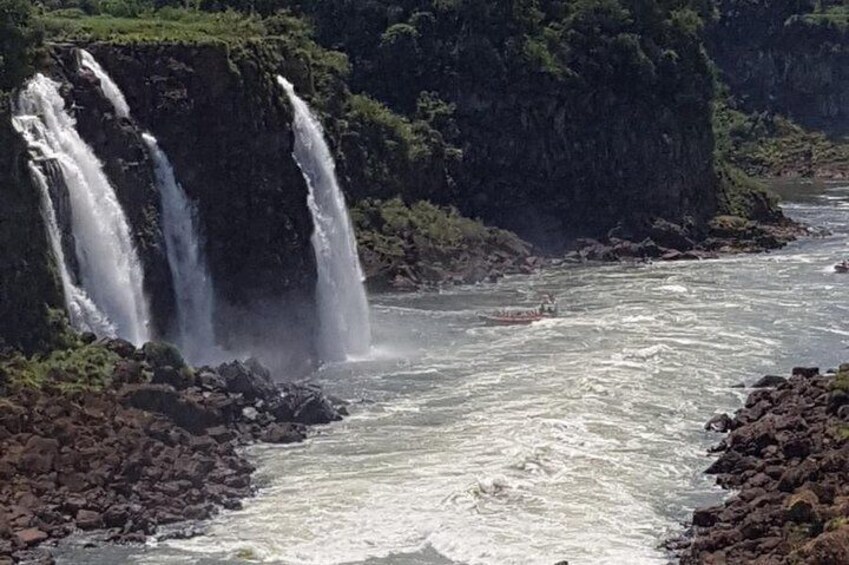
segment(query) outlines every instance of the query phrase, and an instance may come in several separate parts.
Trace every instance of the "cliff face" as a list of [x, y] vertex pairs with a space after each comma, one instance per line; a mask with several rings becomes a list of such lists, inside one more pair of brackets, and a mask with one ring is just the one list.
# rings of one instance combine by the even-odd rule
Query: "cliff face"
[[[168, 336], [177, 318], [173, 284], [165, 250], [160, 199], [151, 158], [140, 136], [146, 130], [154, 134], [171, 160], [177, 177], [191, 199], [197, 203], [208, 261], [216, 292], [215, 326], [219, 342], [232, 352], [259, 355], [276, 368], [301, 369], [313, 358], [315, 261], [310, 241], [312, 222], [307, 205], [307, 187], [292, 157], [291, 109], [274, 81], [275, 63], [249, 46], [234, 54], [221, 44], [186, 46], [163, 44], [122, 45], [98, 44], [89, 49], [123, 90], [133, 114], [130, 119], [118, 117], [93, 74], [80, 70], [75, 46], [54, 47], [45, 71], [62, 84], [61, 92], [77, 123], [78, 132], [99, 157], [128, 217], [145, 269], [145, 290], [151, 302], [155, 335]], [[40, 220], [38, 192], [29, 183], [24, 142], [11, 130], [10, 113], [5, 101], [0, 113], [2, 209], [0, 227], [2, 296], [0, 334], [8, 343], [31, 351], [44, 345], [50, 334], [47, 306], [62, 308], [63, 300], [52, 269], [52, 258]], [[68, 210], [62, 210], [61, 185], [55, 194], [72, 269], [74, 257]]]
[[61, 309], [64, 305], [61, 287], [54, 266], [40, 212], [40, 198], [37, 188], [33, 186], [28, 172], [26, 146], [11, 125], [11, 98], [0, 91], [0, 198], [0, 349], [5, 345], [19, 348], [28, 353], [54, 346], [57, 337], [56, 316], [51, 313], [51, 309]]
[[[62, 90], [66, 103], [76, 121], [79, 134], [101, 159], [105, 172], [115, 188], [117, 196], [133, 229], [134, 237], [145, 274], [145, 290], [150, 302], [154, 336], [169, 336], [176, 309], [172, 279], [168, 264], [161, 221], [160, 198], [154, 175], [154, 166], [141, 137], [142, 129], [133, 119], [118, 118], [111, 102], [104, 97], [99, 80], [89, 71], [80, 69], [77, 48], [66, 47], [53, 49], [49, 73], [63, 84]], [[67, 245], [73, 235], [65, 228], [66, 257], [75, 262], [74, 247]], [[60, 222], [70, 222], [69, 214], [59, 213]]]
[[248, 45], [235, 54], [222, 44], [188, 46], [164, 44], [95, 44], [89, 49], [122, 89], [138, 124], [153, 133], [168, 156], [187, 195], [197, 202], [219, 308], [216, 314], [216, 329], [230, 348], [261, 351], [272, 364], [290, 366], [311, 357], [314, 313], [315, 261], [309, 239], [313, 224], [306, 204], [307, 187], [292, 157], [291, 111], [259, 49]]
[[[578, 236], [599, 236], [620, 224], [635, 234], [643, 233], [655, 217], [679, 223], [703, 224], [716, 210], [717, 177], [714, 168], [712, 121], [713, 82], [709, 62], [702, 49], [697, 3], [682, 3], [673, 10], [657, 2], [457, 2], [377, 0], [367, 3], [321, 1], [292, 3], [315, 21], [318, 41], [346, 53], [352, 62], [351, 89], [374, 97], [456, 152], [457, 160], [436, 168], [426, 159], [422, 168], [428, 194], [404, 194], [409, 202], [422, 197], [456, 205], [465, 213], [515, 231], [539, 245], [554, 250]], [[342, 162], [363, 163], [341, 138]], [[434, 169], [445, 176], [436, 183]]]
[[720, 17], [708, 32], [709, 49], [734, 97], [746, 112], [769, 112], [784, 115], [806, 128], [824, 131], [833, 135], [843, 135], [849, 132], [849, 37], [842, 8], [828, 1], [816, 4], [808, 1], [794, 2], [767, 0], [744, 2], [737, 0], [722, 0], [718, 5]]

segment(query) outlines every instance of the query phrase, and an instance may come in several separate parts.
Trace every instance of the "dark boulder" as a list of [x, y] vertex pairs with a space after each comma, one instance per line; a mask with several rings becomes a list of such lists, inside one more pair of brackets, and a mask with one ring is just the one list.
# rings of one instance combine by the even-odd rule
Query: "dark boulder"
[[267, 427], [260, 437], [261, 441], [276, 444], [285, 444], [303, 441], [306, 437], [303, 428], [289, 423], [277, 423]]
[[718, 432], [720, 433], [724, 433], [728, 431], [732, 428], [733, 420], [729, 415], [724, 413], [713, 416], [705, 425], [705, 430]]
[[121, 391], [121, 402], [126, 406], [131, 406], [138, 409], [161, 414], [167, 417], [181, 427], [192, 433], [202, 433], [206, 428], [220, 424], [223, 420], [221, 412], [216, 409], [202, 405], [197, 400], [180, 395], [174, 388], [168, 385], [154, 384], [143, 384], [141, 385], [129, 385]]
[[278, 422], [294, 422], [308, 425], [325, 424], [343, 419], [342, 417], [333, 405], [319, 388], [289, 383], [281, 385], [283, 392], [282, 396], [270, 406], [270, 410]]
[[672, 249], [680, 251], [688, 251], [694, 248], [695, 244], [691, 238], [689, 232], [684, 228], [677, 224], [661, 219], [657, 219], [652, 225], [649, 231], [649, 236], [658, 246]]
[[787, 382], [786, 378], [779, 376], [767, 375], [757, 380], [753, 385], [752, 383], [752, 388], [771, 388], [779, 386]]
[[227, 388], [230, 392], [242, 394], [249, 399], [261, 399], [269, 401], [279, 396], [279, 390], [272, 381], [267, 371], [257, 371], [252, 369], [257, 364], [246, 362], [234, 361], [230, 363], [224, 363], [218, 367], [218, 372], [224, 380]]

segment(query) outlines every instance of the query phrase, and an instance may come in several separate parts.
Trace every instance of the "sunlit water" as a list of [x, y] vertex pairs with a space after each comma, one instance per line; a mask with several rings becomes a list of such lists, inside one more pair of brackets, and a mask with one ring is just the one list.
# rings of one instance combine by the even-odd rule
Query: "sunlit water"
[[[223, 513], [210, 524], [207, 536], [137, 548], [110, 548], [66, 553], [61, 563], [236, 563], [248, 556], [265, 563], [327, 565], [353, 562], [371, 565], [524, 564], [666, 563], [669, 557], [660, 546], [696, 506], [718, 502], [723, 495], [701, 471], [711, 463], [704, 450], [717, 439], [701, 427], [713, 413], [737, 408], [746, 391], [730, 387], [768, 373], [787, 373], [793, 365], [813, 363], [825, 367], [849, 358], [845, 278], [829, 269], [847, 250], [848, 190], [831, 189], [824, 195], [787, 208], [795, 218], [834, 230], [833, 237], [803, 240], [778, 253], [693, 263], [563, 268], [499, 283], [438, 294], [374, 296], [371, 303], [377, 347], [373, 360], [329, 367], [314, 378], [331, 392], [356, 401], [349, 419], [325, 428], [302, 446], [253, 448], [261, 491], [240, 511]], [[534, 303], [539, 292], [552, 292], [560, 301], [561, 317], [518, 329], [480, 326], [474, 314], [481, 309]]]

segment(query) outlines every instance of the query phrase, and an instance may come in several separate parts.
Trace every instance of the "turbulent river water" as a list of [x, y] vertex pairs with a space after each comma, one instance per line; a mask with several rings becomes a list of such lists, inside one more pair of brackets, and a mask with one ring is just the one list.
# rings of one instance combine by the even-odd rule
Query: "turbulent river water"
[[[835, 365], [849, 358], [848, 277], [834, 274], [830, 267], [849, 251], [849, 188], [832, 187], [784, 208], [793, 218], [832, 230], [831, 237], [805, 239], [777, 253], [700, 262], [641, 265], [569, 266], [489, 285], [421, 295], [382, 295], [371, 297], [375, 351], [373, 359], [330, 366], [313, 377], [331, 393], [354, 400], [351, 418], [323, 429], [301, 446], [252, 448], [261, 490], [241, 511], [225, 512], [208, 524], [207, 535], [188, 540], [163, 541], [143, 548], [66, 549], [59, 563], [237, 563], [248, 557], [265, 563], [325, 565], [355, 563], [367, 565], [532, 564], [641, 564], [669, 562], [661, 541], [679, 530], [694, 507], [718, 502], [723, 495], [702, 472], [711, 463], [704, 451], [720, 438], [703, 431], [703, 423], [716, 412], [738, 408], [746, 391], [731, 386], [770, 373], [786, 374], [797, 364]], [[474, 315], [481, 309], [534, 303], [540, 291], [554, 294], [560, 302], [560, 316], [521, 329], [481, 326]]]

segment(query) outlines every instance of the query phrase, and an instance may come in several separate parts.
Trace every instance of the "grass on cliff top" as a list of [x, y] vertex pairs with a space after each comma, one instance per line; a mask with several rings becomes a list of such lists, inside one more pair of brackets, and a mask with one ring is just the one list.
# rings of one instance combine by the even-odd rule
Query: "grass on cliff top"
[[73, 347], [68, 349], [56, 350], [45, 356], [34, 356], [30, 358], [17, 354], [0, 361], [0, 389], [7, 387], [13, 390], [24, 388], [40, 388], [47, 384], [53, 384], [65, 392], [89, 390], [101, 390], [111, 381], [114, 369], [119, 357], [102, 345], [92, 344]]
[[41, 19], [47, 38], [53, 41], [87, 42], [102, 41], [125, 43], [140, 43], [154, 41], [181, 43], [207, 43], [215, 41], [238, 42], [264, 37], [267, 33], [262, 21], [258, 18], [233, 12], [213, 13], [173, 9], [164, 9], [157, 12], [146, 13], [136, 17], [117, 17], [109, 15], [97, 15], [89, 16], [78, 10], [63, 10], [45, 13]]

